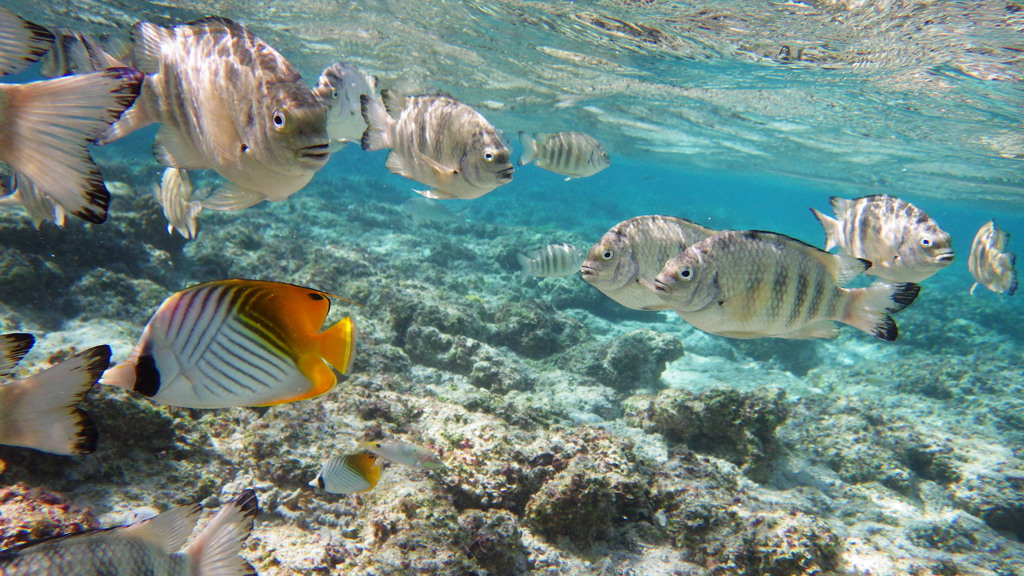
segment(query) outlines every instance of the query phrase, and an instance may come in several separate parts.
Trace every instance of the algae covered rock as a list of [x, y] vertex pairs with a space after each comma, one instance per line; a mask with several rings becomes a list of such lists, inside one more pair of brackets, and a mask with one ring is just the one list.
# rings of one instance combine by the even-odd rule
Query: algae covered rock
[[62, 496], [42, 488], [32, 488], [20, 483], [0, 488], [0, 550], [4, 550], [16, 545], [44, 538], [73, 534], [99, 528], [99, 523], [90, 511], [67, 503]]
[[727, 460], [741, 467], [746, 476], [760, 482], [767, 481], [777, 449], [775, 429], [784, 422], [788, 414], [784, 390], [770, 389], [747, 392], [725, 388], [716, 388], [697, 393], [679, 389], [665, 390], [652, 397], [634, 397], [628, 400], [626, 409], [628, 421], [648, 431], [664, 434], [667, 440], [685, 445], [698, 452], [705, 453]]
[[587, 339], [589, 335], [585, 327], [575, 320], [556, 311], [552, 305], [546, 302], [537, 300], [528, 300], [523, 302], [507, 303], [499, 306], [494, 316], [496, 333], [491, 343], [497, 346], [504, 346], [529, 358], [542, 358], [552, 355]]
[[639, 388], [657, 388], [666, 364], [680, 358], [684, 352], [682, 343], [675, 337], [650, 330], [643, 329], [632, 331], [607, 341], [583, 343], [558, 356], [553, 362], [566, 370], [590, 377], [614, 389], [624, 392]]

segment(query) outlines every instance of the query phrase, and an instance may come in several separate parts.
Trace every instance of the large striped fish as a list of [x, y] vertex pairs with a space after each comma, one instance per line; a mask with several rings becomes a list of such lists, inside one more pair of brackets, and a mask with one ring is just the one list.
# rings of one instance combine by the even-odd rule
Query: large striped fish
[[526, 254], [518, 253], [517, 260], [521, 267], [520, 276], [520, 281], [525, 281], [529, 276], [540, 277], [565, 277], [573, 275], [578, 271], [583, 259], [583, 255], [577, 247], [570, 243], [558, 243], [549, 245]]
[[[110, 346], [100, 345], [76, 354], [54, 366], [21, 380], [0, 385], [0, 444], [27, 447], [55, 454], [70, 455], [90, 453], [96, 448], [97, 431], [90, 417], [76, 406], [94, 385], [108, 365], [110, 356]], [[29, 334], [13, 333], [0, 336], [0, 380], [9, 377], [15, 366], [32, 347], [36, 339]]]
[[213, 169], [228, 181], [202, 202], [207, 209], [240, 210], [265, 200], [280, 201], [304, 187], [328, 160], [327, 106], [317, 101], [295, 68], [282, 55], [238, 23], [224, 18], [211, 17], [166, 28], [149, 22], [138, 22], [132, 30], [133, 64], [147, 74], [138, 100], [98, 141], [105, 144], [152, 123], [160, 123], [153, 149], [156, 159], [165, 166], [183, 169]]
[[954, 257], [950, 237], [927, 214], [908, 202], [888, 195], [871, 195], [851, 200], [835, 197], [829, 198], [836, 218], [829, 217], [811, 208], [826, 233], [826, 251], [837, 245], [842, 253], [871, 261], [871, 266], [863, 273], [876, 276], [886, 282], [920, 282], [951, 263]]
[[519, 137], [523, 152], [518, 162], [519, 167], [535, 161], [538, 167], [566, 176], [566, 180], [590, 176], [610, 166], [610, 157], [598, 141], [589, 135], [578, 132], [560, 132], [552, 134], [534, 134], [532, 137], [521, 131]]
[[876, 284], [866, 288], [846, 289], [841, 287], [862, 272], [870, 263], [861, 259], [829, 253], [784, 235], [759, 231], [724, 231], [695, 244], [667, 262], [655, 280], [654, 291], [686, 321], [702, 331], [734, 338], [775, 337], [797, 339], [834, 337], [838, 332], [833, 320], [845, 323], [887, 341], [894, 340], [898, 334], [897, 326], [889, 315], [906, 307], [916, 298], [920, 288], [915, 284]]
[[321, 332], [330, 306], [327, 293], [285, 283], [233, 279], [208, 282], [185, 289], [169, 297], [154, 314], [129, 358], [109, 370], [100, 382], [131, 389], [164, 404], [197, 408], [217, 408], [237, 406], [264, 406], [294, 401], [322, 394], [334, 386], [338, 379], [330, 366], [343, 373], [350, 367], [354, 349], [354, 326], [348, 316]]
[[512, 180], [514, 168], [509, 160], [509, 151], [502, 141], [499, 132], [476, 110], [448, 96], [432, 95], [404, 97], [390, 90], [382, 90], [380, 100], [363, 95], [361, 99], [363, 116], [368, 126], [361, 139], [363, 150], [391, 149], [386, 160], [386, 168], [391, 172], [427, 185], [430, 189], [415, 192], [430, 198], [441, 199], [471, 199], [479, 197]]
[[994, 292], [1013, 295], [1017, 287], [1017, 277], [1015, 267], [1015, 253], [1005, 251], [1009, 236], [1006, 232], [998, 229], [993, 221], [989, 221], [979, 229], [973, 240], [968, 260], [968, 269], [975, 281], [969, 290], [972, 295], [979, 284]]
[[[0, 84], [0, 160], [13, 170], [14, 193], [0, 200], [1, 204], [22, 203], [37, 226], [47, 220], [63, 225], [65, 211], [88, 222], [99, 223], [106, 220], [110, 196], [87, 146], [136, 99], [143, 75], [132, 68], [116, 67], [92, 73], [23, 84]], [[53, 46], [54, 36], [46, 29], [22, 19], [4, 8], [0, 8], [0, 75], [21, 71], [37, 60]]]
[[194, 530], [200, 510], [198, 505], [176, 507], [144, 521], [129, 525], [91, 531], [33, 542], [0, 552], [0, 574], [7, 576], [49, 576], [53, 575], [98, 576], [253, 576], [256, 570], [239, 554], [251, 531], [259, 507], [254, 490], [247, 489], [229, 503], [225, 504], [188, 546], [184, 543]]
[[629, 308], [641, 310], [662, 310], [670, 308], [649, 288], [667, 260], [677, 255], [691, 245], [713, 235], [715, 231], [684, 219], [667, 216], [653, 215], [635, 217], [621, 222], [613, 227], [595, 244], [591, 247], [580, 269], [583, 279], [612, 299]]
[[362, 452], [335, 456], [330, 458], [322, 464], [321, 470], [317, 476], [309, 485], [333, 494], [354, 494], [368, 491], [375, 487], [379, 480], [381, 472], [380, 461], [375, 454]]

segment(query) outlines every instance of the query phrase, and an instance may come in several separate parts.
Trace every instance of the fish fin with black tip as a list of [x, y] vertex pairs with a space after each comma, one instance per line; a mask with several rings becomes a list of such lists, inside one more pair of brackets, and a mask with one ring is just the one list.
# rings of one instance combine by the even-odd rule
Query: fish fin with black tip
[[196, 576], [218, 576], [226, 574], [243, 576], [256, 575], [255, 570], [240, 554], [245, 541], [251, 532], [258, 509], [257, 497], [252, 489], [246, 489], [234, 499], [225, 505], [221, 509], [199, 534], [184, 550], [194, 568]]
[[5, 8], [0, 8], [0, 76], [20, 72], [38, 60], [52, 48], [54, 41], [54, 35], [45, 28], [30, 22], [18, 16]]

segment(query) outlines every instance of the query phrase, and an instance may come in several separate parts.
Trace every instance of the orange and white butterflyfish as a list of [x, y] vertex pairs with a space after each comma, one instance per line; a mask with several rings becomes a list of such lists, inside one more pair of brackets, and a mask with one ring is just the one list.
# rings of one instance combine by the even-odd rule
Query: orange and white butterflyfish
[[310, 486], [317, 487], [329, 493], [336, 494], [354, 494], [369, 491], [378, 483], [381, 474], [380, 461], [375, 454], [362, 452], [334, 456], [323, 463], [320, 472], [314, 480], [310, 482]]
[[240, 406], [267, 406], [309, 398], [326, 392], [336, 384], [337, 378], [331, 367], [342, 373], [348, 370], [353, 357], [355, 336], [353, 322], [348, 316], [321, 331], [330, 307], [329, 294], [313, 289], [277, 282], [229, 279], [195, 285], [174, 294], [161, 305], [146, 326], [138, 343], [128, 358], [107, 372], [100, 382], [133, 390], [163, 404], [196, 408], [218, 408]]

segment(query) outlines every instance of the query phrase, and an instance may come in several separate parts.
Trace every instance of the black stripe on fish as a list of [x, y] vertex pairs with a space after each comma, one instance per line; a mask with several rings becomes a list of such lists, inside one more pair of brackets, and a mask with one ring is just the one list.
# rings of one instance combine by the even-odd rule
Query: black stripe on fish
[[147, 340], [135, 363], [135, 383], [133, 389], [136, 392], [148, 397], [154, 397], [159, 391], [162, 385], [160, 372], [158, 368], [154, 357], [152, 354], [152, 340]]
[[809, 303], [807, 296], [809, 285], [808, 277], [804, 270], [799, 270], [795, 285], [795, 295], [794, 302], [786, 321], [786, 326], [792, 326], [801, 318], [801, 314], [805, 305]]

